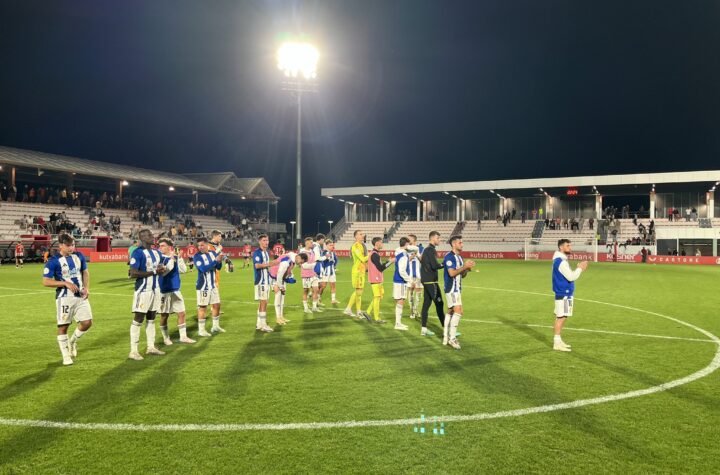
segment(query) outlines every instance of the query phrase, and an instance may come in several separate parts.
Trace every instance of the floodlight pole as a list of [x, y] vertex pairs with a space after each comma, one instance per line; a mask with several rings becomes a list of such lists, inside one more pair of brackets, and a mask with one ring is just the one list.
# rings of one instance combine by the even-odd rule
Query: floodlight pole
[[299, 87], [297, 93], [297, 132], [296, 155], [296, 173], [297, 177], [296, 194], [296, 213], [297, 231], [296, 238], [299, 242], [302, 234], [302, 183], [301, 174], [302, 152], [302, 93]]

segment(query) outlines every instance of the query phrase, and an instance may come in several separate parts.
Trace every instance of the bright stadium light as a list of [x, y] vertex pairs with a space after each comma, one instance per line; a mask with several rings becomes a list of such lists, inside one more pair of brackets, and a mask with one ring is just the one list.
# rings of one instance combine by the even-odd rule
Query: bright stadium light
[[308, 43], [290, 42], [286, 42], [281, 45], [277, 52], [277, 66], [287, 78], [294, 78], [315, 79], [317, 76], [317, 68], [319, 57], [319, 52], [314, 46]]
[[124, 180], [120, 183], [124, 186], [128, 186], [129, 184], [130, 183], [126, 180]]
[[282, 85], [283, 90], [291, 91], [295, 94], [297, 102], [297, 129], [296, 152], [296, 215], [297, 231], [296, 238], [301, 240], [302, 230], [302, 178], [301, 174], [302, 152], [302, 99], [303, 93], [316, 92], [315, 80], [317, 76], [317, 71], [319, 59], [319, 53], [316, 47], [306, 42], [294, 41], [289, 41], [281, 44], [277, 51], [276, 57], [278, 69], [283, 73], [285, 80]]
[[175, 188], [172, 186], [171, 185], [168, 189], [170, 190], [168, 191], [175, 191]]

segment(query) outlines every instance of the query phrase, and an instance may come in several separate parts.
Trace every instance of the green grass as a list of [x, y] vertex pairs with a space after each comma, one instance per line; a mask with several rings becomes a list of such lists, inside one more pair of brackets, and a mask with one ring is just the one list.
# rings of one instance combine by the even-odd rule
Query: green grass
[[[292, 323], [271, 334], [256, 333], [250, 271], [222, 275], [223, 325], [228, 333], [189, 346], [173, 345], [165, 357], [149, 357], [143, 362], [127, 361], [132, 287], [123, 264], [91, 264], [91, 299], [95, 325], [80, 342], [77, 363], [63, 368], [55, 339], [53, 292], [40, 286], [41, 266], [0, 267], [1, 315], [5, 330], [0, 377], [0, 418], [143, 424], [178, 423], [274, 423], [413, 418], [421, 413], [440, 416], [493, 412], [571, 401], [650, 387], [691, 374], [709, 364], [717, 349], [715, 343], [572, 331], [576, 328], [706, 339], [702, 334], [675, 322], [640, 312], [580, 300], [589, 299], [640, 308], [672, 316], [720, 335], [716, 291], [720, 269], [713, 267], [594, 264], [578, 283], [575, 313], [564, 339], [573, 344], [573, 353], [551, 352], [551, 329], [531, 325], [553, 325], [549, 262], [495, 262], [481, 261], [465, 281], [461, 352], [440, 345], [438, 338], [420, 338], [419, 323], [406, 318], [410, 332], [351, 320], [335, 308], [308, 318], [295, 306], [285, 313]], [[0, 473], [294, 473], [321, 472], [500, 473], [529, 472], [718, 473], [717, 443], [720, 437], [719, 372], [707, 377], [661, 393], [597, 405], [533, 415], [469, 422], [449, 422], [445, 437], [415, 434], [410, 426], [231, 432], [137, 432], [70, 430], [0, 426]], [[190, 312], [190, 335], [195, 338], [194, 273], [184, 279], [183, 289]], [[350, 291], [348, 262], [342, 262], [338, 296], [345, 303]], [[289, 305], [300, 305], [300, 286], [294, 285], [286, 298]], [[384, 316], [392, 321], [391, 286], [387, 283]], [[488, 288], [538, 292], [545, 295], [505, 292]], [[431, 313], [431, 328], [440, 333], [436, 317]], [[366, 291], [363, 304], [369, 303], [370, 289]], [[170, 325], [177, 339], [175, 319]]]

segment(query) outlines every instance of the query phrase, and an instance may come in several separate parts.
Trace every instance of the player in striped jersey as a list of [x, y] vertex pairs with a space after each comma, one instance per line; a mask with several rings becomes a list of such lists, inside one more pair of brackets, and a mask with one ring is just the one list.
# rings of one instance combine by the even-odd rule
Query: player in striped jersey
[[[318, 292], [319, 282], [316, 270], [317, 255], [314, 249], [314, 242], [312, 237], [306, 237], [304, 241], [305, 246], [298, 254], [306, 254], [308, 258], [307, 263], [313, 265], [303, 266], [301, 273], [303, 288], [303, 293], [302, 300], [305, 313], [322, 312], [318, 307]], [[308, 301], [308, 295], [312, 293], [312, 310], [309, 306]]]
[[179, 341], [182, 343], [194, 343], [196, 341], [187, 337], [186, 320], [186, 311], [183, 297], [180, 289], [181, 285], [180, 278], [180, 274], [186, 273], [188, 269], [183, 258], [176, 254], [173, 241], [168, 238], [163, 238], [158, 241], [158, 246], [162, 256], [161, 264], [165, 265], [166, 269], [160, 280], [161, 298], [160, 321], [160, 327], [165, 346], [168, 346], [173, 344], [168, 331], [168, 327], [167, 323], [170, 313], [176, 313], [178, 317], [178, 326], [180, 337]]
[[318, 306], [323, 306], [322, 299], [322, 293], [321, 291], [322, 287], [321, 283], [323, 262], [327, 259], [325, 248], [325, 235], [321, 233], [318, 233], [315, 238], [314, 242], [312, 246], [312, 250], [315, 255], [315, 268], [314, 266], [315, 277], [317, 281], [317, 302]]
[[450, 236], [449, 243], [452, 250], [446, 254], [443, 260], [444, 270], [444, 290], [446, 295], [448, 307], [448, 315], [445, 316], [444, 324], [443, 345], [449, 345], [458, 350], [461, 348], [457, 338], [457, 328], [463, 313], [461, 294], [462, 280], [475, 265], [475, 262], [470, 260], [465, 263], [460, 254], [462, 250], [463, 246], [462, 236], [458, 235]]
[[409, 328], [402, 323], [402, 313], [406, 297], [408, 293], [407, 287], [411, 280], [409, 273], [411, 256], [413, 252], [417, 252], [417, 248], [413, 247], [408, 251], [409, 241], [407, 237], [402, 237], [399, 242], [400, 246], [395, 252], [395, 270], [393, 280], [393, 297], [396, 303], [395, 312], [395, 329], [405, 331]]
[[[269, 239], [265, 233], [258, 236], [258, 247], [252, 254], [255, 292], [255, 300], [259, 301], [259, 305], [257, 315], [256, 329], [267, 331], [264, 327], [268, 327], [266, 318], [269, 295], [272, 284], [269, 268], [278, 263], [277, 259], [271, 261], [268, 253]], [[280, 316], [276, 316], [277, 324], [284, 325], [289, 321]]]
[[147, 346], [146, 355], [162, 355], [166, 354], [155, 347], [155, 318], [161, 304], [160, 277], [166, 271], [160, 252], [152, 248], [154, 241], [154, 236], [151, 230], [143, 228], [139, 233], [140, 246], [133, 253], [130, 260], [130, 277], [136, 279], [134, 297], [132, 310], [135, 315], [130, 328], [130, 351], [129, 358], [135, 360], [143, 360], [138, 350], [140, 331], [143, 321], [146, 320], [146, 332]]
[[409, 273], [411, 280], [408, 286], [408, 293], [407, 298], [409, 302], [411, 311], [410, 318], [414, 319], [419, 316], [419, 308], [420, 296], [423, 291], [423, 287], [421, 281], [420, 266], [421, 268], [420, 257], [422, 253], [422, 247], [417, 242], [417, 236], [413, 234], [408, 234], [409, 246], [417, 247], [417, 252], [414, 252], [409, 255]]
[[218, 271], [222, 268], [222, 264], [225, 257], [224, 253], [210, 250], [207, 238], [202, 237], [197, 239], [198, 251], [195, 255], [194, 260], [195, 266], [198, 272], [198, 276], [196, 284], [198, 312], [198, 335], [205, 337], [213, 336], [206, 329], [206, 318], [208, 305], [210, 305], [213, 322], [211, 330], [212, 333], [223, 333], [226, 331], [219, 326], [220, 316], [220, 296], [217, 284], [217, 279]]
[[320, 300], [325, 289], [329, 284], [331, 292], [331, 305], [336, 306], [340, 303], [336, 298], [336, 271], [339, 259], [335, 253], [335, 246], [333, 240], [325, 240], [325, 255], [326, 259], [320, 263]]
[[[92, 313], [88, 299], [89, 291], [89, 273], [85, 259], [82, 253], [75, 251], [75, 243], [73, 237], [67, 234], [62, 234], [58, 237], [59, 247], [59, 253], [48, 260], [44, 267], [43, 274], [43, 286], [56, 288], [56, 299], [57, 339], [63, 359], [63, 365], [73, 365], [73, 360], [77, 355], [77, 342], [89, 329], [92, 325]], [[68, 340], [67, 331], [73, 319], [78, 323], [72, 335]]]
[[[274, 303], [277, 321], [288, 321], [284, 319], [284, 300], [286, 289], [286, 283], [295, 283], [292, 273], [295, 266], [307, 266], [307, 254], [298, 254], [291, 252], [280, 257], [277, 261], [278, 263], [269, 268], [269, 272], [275, 294], [275, 301]], [[256, 329], [266, 332], [273, 332], [272, 328], [266, 325], [260, 327], [256, 326]]]

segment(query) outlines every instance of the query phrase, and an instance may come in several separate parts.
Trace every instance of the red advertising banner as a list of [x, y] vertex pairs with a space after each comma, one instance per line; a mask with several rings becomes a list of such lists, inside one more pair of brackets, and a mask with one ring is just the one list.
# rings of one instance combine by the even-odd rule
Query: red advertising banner
[[[126, 262], [128, 259], [128, 248], [117, 248], [109, 252], [97, 252], [89, 248], [81, 248], [77, 250], [83, 253], [87, 257], [89, 257], [90, 261], [95, 263], [100, 262]], [[225, 247], [222, 251], [232, 259], [241, 257], [242, 252], [242, 248], [238, 247]], [[184, 248], [181, 248], [184, 258]]]

